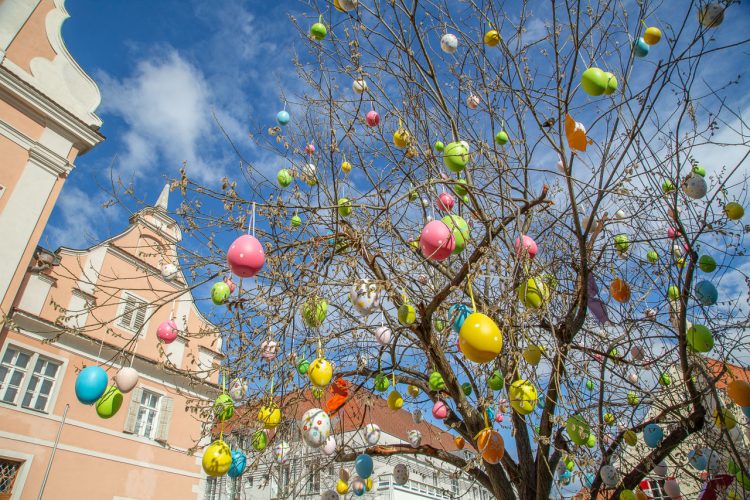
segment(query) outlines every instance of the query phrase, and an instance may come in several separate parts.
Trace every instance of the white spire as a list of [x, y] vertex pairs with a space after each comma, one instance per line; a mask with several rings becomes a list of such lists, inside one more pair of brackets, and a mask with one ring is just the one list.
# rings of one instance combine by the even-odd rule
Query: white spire
[[154, 206], [156, 208], [160, 208], [167, 212], [168, 209], [168, 203], [169, 197], [170, 185], [168, 182], [163, 188]]

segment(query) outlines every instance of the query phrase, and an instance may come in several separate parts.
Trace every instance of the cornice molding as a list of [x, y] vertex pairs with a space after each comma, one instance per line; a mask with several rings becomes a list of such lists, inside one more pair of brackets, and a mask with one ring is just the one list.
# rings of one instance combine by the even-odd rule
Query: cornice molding
[[36, 141], [30, 138], [4, 121], [0, 121], [0, 134], [25, 149], [29, 152], [29, 161], [47, 170], [57, 176], [69, 174], [74, 167], [67, 159], [59, 155], [47, 147]]

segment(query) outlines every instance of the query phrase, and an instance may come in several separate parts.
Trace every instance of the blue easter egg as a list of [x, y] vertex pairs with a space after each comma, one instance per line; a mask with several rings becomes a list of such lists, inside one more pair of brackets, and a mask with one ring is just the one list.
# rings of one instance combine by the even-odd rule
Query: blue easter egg
[[493, 408], [487, 408], [486, 412], [488, 417], [488, 419], [490, 422], [494, 421], [495, 417], [495, 412]]
[[695, 287], [695, 294], [697, 299], [702, 305], [707, 306], [713, 305], [717, 303], [718, 297], [718, 292], [714, 285], [709, 281], [704, 280], [699, 282]]
[[464, 304], [454, 304], [449, 308], [448, 313], [449, 318], [455, 318], [452, 324], [452, 328], [454, 332], [459, 333], [461, 328], [463, 324], [466, 319], [472, 312], [471, 308]]
[[570, 480], [572, 476], [572, 475], [571, 471], [567, 470], [564, 471], [564, 472], [560, 474], [560, 480], [564, 481], [566, 480]]
[[640, 38], [634, 42], [634, 52], [636, 57], [646, 57], [648, 54], [650, 49], [649, 45], [645, 42], [643, 38]]
[[584, 485], [588, 488], [590, 488], [595, 478], [594, 474], [590, 473], [586, 473], [583, 479]]
[[362, 454], [356, 457], [355, 464], [355, 468], [357, 473], [360, 477], [365, 479], [370, 477], [373, 471], [373, 467], [374, 467], [372, 458], [366, 454]]
[[290, 120], [290, 116], [288, 112], [284, 110], [277, 112], [277, 114], [276, 119], [279, 124], [283, 126], [285, 126]]
[[107, 387], [108, 381], [108, 376], [105, 370], [98, 366], [91, 366], [83, 369], [77, 376], [75, 384], [75, 392], [78, 399], [81, 403], [89, 405], [93, 404], [102, 397]]
[[241, 476], [244, 471], [246, 467], [246, 456], [242, 452], [238, 450], [231, 451], [232, 462], [227, 474], [229, 477], [234, 478]]
[[662, 441], [664, 437], [663, 431], [661, 427], [657, 424], [651, 423], [646, 426], [643, 430], [644, 441], [648, 447], [652, 448], [656, 448]]
[[707, 458], [702, 451], [691, 450], [688, 454], [688, 459], [691, 466], [700, 471], [705, 470], [708, 464]]
[[750, 407], [743, 407], [742, 410], [743, 414], [749, 419], [750, 419]]

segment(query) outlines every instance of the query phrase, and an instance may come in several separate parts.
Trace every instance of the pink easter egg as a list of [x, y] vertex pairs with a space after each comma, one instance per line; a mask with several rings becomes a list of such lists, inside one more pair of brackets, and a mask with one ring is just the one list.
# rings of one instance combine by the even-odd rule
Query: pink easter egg
[[426, 258], [433, 260], [445, 260], [450, 256], [455, 248], [455, 239], [451, 231], [446, 224], [440, 221], [430, 221], [423, 229], [420, 238], [420, 247], [423, 254]]
[[669, 239], [673, 240], [677, 238], [681, 235], [680, 231], [676, 228], [670, 227], [667, 231], [667, 235]]
[[157, 331], [157, 337], [162, 341], [167, 344], [171, 343], [177, 338], [178, 334], [178, 328], [176, 324], [173, 320], [168, 320], [163, 322], [158, 326]]
[[514, 246], [515, 251], [517, 256], [520, 257], [526, 252], [532, 260], [536, 255], [538, 251], [538, 247], [534, 240], [530, 237], [526, 235], [522, 235], [520, 238], [516, 238]]
[[231, 245], [227, 254], [227, 262], [232, 272], [236, 275], [242, 277], [252, 277], [256, 275], [264, 265], [264, 252], [261, 244], [256, 238], [250, 235], [243, 235], [236, 239]]
[[228, 286], [230, 290], [230, 294], [234, 292], [236, 288], [236, 284], [234, 283], [230, 277], [225, 277], [223, 280]]
[[441, 400], [437, 400], [434, 404], [432, 410], [432, 414], [434, 418], [442, 420], [448, 417], [449, 409], [445, 402]]
[[311, 143], [307, 145], [306, 144], [305, 151], [306, 153], [312, 155], [310, 154], [314, 154], [315, 150], [315, 146]]
[[495, 416], [495, 421], [499, 423], [502, 423], [504, 420], [504, 418], [502, 414], [501, 413], [497, 413]]
[[371, 127], [377, 127], [380, 121], [380, 117], [378, 113], [374, 110], [372, 110], [367, 113], [366, 118], [366, 123]]
[[455, 204], [455, 200], [451, 194], [444, 192], [439, 195], [435, 205], [438, 210], [444, 212], [451, 212], [451, 211]]
[[263, 359], [267, 361], [271, 361], [276, 357], [278, 350], [278, 343], [274, 341], [270, 340], [266, 340], [261, 343], [260, 348], [260, 354]]
[[390, 329], [386, 327], [382, 326], [376, 329], [374, 334], [377, 342], [381, 345], [388, 345], [391, 339], [392, 333]]

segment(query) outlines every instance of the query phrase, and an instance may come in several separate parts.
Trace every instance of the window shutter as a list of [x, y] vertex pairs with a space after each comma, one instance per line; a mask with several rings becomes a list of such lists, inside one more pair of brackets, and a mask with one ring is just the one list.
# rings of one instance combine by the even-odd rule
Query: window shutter
[[171, 423], [171, 419], [173, 411], [173, 398], [165, 396], [160, 397], [159, 419], [154, 438], [157, 441], [166, 442], [168, 437], [169, 429]]
[[137, 308], [135, 312], [135, 321], [133, 326], [133, 330], [139, 331], [143, 325], [145, 321], [147, 307], [146, 307], [145, 303], [138, 301]]
[[135, 302], [133, 298], [128, 295], [124, 295], [125, 302], [122, 316], [120, 318], [120, 324], [129, 328], [132, 322], [133, 312], [135, 308]]
[[124, 432], [133, 434], [135, 431], [136, 421], [142, 398], [143, 388], [137, 387], [131, 391], [131, 398], [125, 423]]

